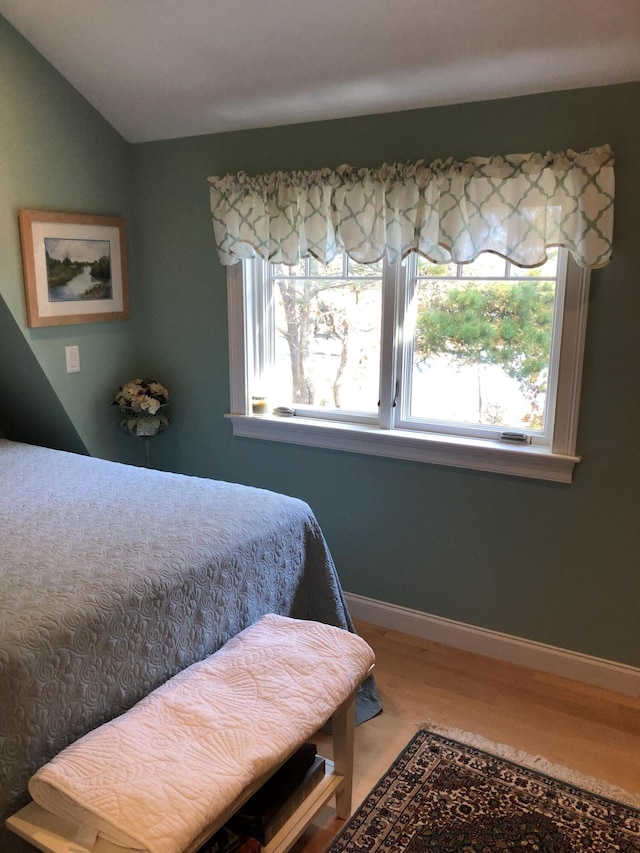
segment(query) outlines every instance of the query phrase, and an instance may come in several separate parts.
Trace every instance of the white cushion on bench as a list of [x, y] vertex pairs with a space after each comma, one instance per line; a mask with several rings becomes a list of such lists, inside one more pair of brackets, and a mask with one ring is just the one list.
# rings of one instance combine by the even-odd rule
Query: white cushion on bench
[[82, 737], [37, 771], [28, 784], [30, 793], [39, 805], [74, 824], [91, 826], [111, 842], [157, 853], [179, 853], [213, 823], [253, 781], [278, 764], [319, 729], [360, 684], [375, 661], [373, 652], [361, 637], [331, 626], [269, 614], [235, 637], [213, 655], [179, 673], [123, 715]]

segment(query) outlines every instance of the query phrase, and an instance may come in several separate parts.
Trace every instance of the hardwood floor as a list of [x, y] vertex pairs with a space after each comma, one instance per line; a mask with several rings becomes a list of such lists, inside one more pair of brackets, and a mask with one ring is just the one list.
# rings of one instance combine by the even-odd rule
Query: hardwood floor
[[[544, 758], [635, 793], [640, 793], [640, 698], [631, 697], [462, 651], [358, 621], [357, 630], [376, 652], [375, 674], [384, 709], [380, 715], [356, 728], [355, 751], [354, 810], [418, 729], [432, 724], [460, 729]], [[330, 810], [326, 808], [294, 848], [295, 853], [323, 853], [343, 823], [332, 818]], [[316, 738], [320, 752], [331, 756], [330, 738], [319, 733]]]

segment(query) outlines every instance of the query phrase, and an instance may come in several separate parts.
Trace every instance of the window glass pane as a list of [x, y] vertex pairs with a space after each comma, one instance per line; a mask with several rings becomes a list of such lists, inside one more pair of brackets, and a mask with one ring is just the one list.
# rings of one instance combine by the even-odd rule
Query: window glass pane
[[476, 258], [473, 262], [462, 265], [461, 270], [461, 276], [465, 278], [483, 277], [500, 278], [504, 278], [506, 273], [506, 262], [504, 258], [492, 253], [483, 253]]
[[457, 265], [453, 263], [447, 264], [437, 264], [418, 255], [417, 260], [417, 276], [431, 276], [454, 277], [457, 275]]
[[306, 272], [305, 260], [301, 260], [295, 265], [290, 266], [283, 264], [275, 264], [271, 266], [274, 271], [274, 274], [282, 276], [304, 276]]
[[548, 249], [547, 254], [548, 258], [547, 262], [540, 266], [532, 269], [528, 269], [520, 268], [515, 265], [510, 265], [510, 277], [529, 278], [545, 278], [543, 277], [555, 278], [557, 273], [558, 249]]
[[373, 264], [364, 264], [358, 263], [349, 258], [348, 259], [348, 276], [367, 277], [382, 277], [383, 269], [383, 261], [381, 260]]
[[317, 408], [378, 413], [382, 300], [381, 279], [370, 280], [346, 279], [332, 280], [311, 278], [299, 280], [275, 278], [274, 283], [275, 327], [275, 361], [272, 374], [271, 397], [274, 406], [286, 405], [298, 408], [306, 405]]
[[344, 272], [343, 254], [338, 254], [329, 263], [325, 265], [321, 263], [312, 256], [309, 260], [309, 276], [343, 276]]
[[417, 281], [414, 296], [416, 313], [411, 370], [410, 417], [472, 425], [490, 425], [538, 431], [543, 429], [550, 356], [556, 281], [525, 280], [467, 281], [442, 279]]

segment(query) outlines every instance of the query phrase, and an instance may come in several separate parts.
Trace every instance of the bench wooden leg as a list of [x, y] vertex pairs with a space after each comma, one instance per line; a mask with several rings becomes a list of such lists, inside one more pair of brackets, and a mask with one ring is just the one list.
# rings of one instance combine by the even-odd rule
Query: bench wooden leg
[[355, 693], [337, 709], [332, 718], [332, 731], [335, 772], [343, 777], [343, 783], [336, 793], [336, 815], [342, 819], [347, 819], [351, 815], [353, 776], [355, 711]]

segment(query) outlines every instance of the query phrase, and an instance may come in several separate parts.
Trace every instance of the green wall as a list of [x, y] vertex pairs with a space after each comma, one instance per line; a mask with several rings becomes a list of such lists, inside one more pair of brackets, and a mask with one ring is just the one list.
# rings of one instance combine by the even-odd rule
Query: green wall
[[[320, 519], [346, 591], [640, 667], [640, 547], [634, 526], [639, 513], [640, 455], [636, 435], [640, 417], [640, 336], [637, 331], [640, 303], [640, 216], [636, 199], [640, 198], [640, 84], [586, 90], [369, 117], [134, 145], [128, 145], [0, 16], [0, 294], [17, 329], [14, 359], [0, 348], [0, 390], [15, 397], [21, 383], [42, 400], [43, 416], [66, 422], [39, 381], [44, 379], [82, 442], [93, 455], [141, 463], [140, 444], [119, 434], [109, 402], [118, 384], [138, 374], [156, 375], [171, 391], [171, 429], [152, 443], [152, 463], [165, 469], [259, 485], [307, 499]], [[618, 159], [614, 261], [593, 275], [578, 450], [584, 456], [571, 486], [233, 437], [228, 419], [228, 379], [226, 278], [215, 254], [206, 176], [241, 170], [249, 172], [351, 164], [375, 166], [387, 161], [588, 147], [610, 142]], [[128, 223], [132, 312], [131, 321], [31, 330], [26, 327], [17, 215], [21, 207], [123, 215]], [[65, 374], [64, 345], [79, 344], [82, 372]]]
[[[137, 339], [134, 321], [89, 324], [32, 329], [27, 327], [17, 210], [27, 208], [128, 217], [127, 143], [0, 15], [0, 299], [4, 301], [0, 331], [5, 341], [14, 330], [10, 328], [10, 316], [21, 333], [13, 337], [12, 358], [1, 348], [0, 381], [4, 396], [0, 400], [0, 419], [12, 417], [11, 437], [34, 440], [34, 413], [38, 418], [37, 433], [55, 423], [61, 428], [56, 407], [61, 404], [72, 425], [65, 440], [57, 431], [48, 443], [67, 446], [84, 446], [93, 454], [115, 459], [136, 460], [138, 447], [118, 432], [116, 409], [110, 409], [110, 401], [119, 384], [135, 372]], [[81, 370], [78, 374], [66, 374], [65, 345], [79, 345]], [[132, 276], [133, 312], [135, 316], [137, 283]], [[22, 394], [16, 394], [16, 376], [20, 377]]]
[[86, 447], [81, 440], [72, 422], [50, 384], [4, 301], [0, 298], [0, 436], [10, 439], [72, 452], [87, 454]]
[[[440, 616], [631, 664], [640, 665], [640, 551], [635, 526], [639, 508], [640, 456], [638, 451], [640, 340], [636, 327], [640, 313], [640, 218], [636, 201], [640, 195], [640, 86], [635, 84], [368, 117], [133, 145], [131, 183], [141, 288], [140, 308], [147, 318], [148, 343], [172, 392], [172, 428], [155, 449], [157, 464], [179, 471], [260, 485], [309, 500], [324, 529], [346, 590]], [[234, 437], [224, 414], [228, 409], [226, 278], [214, 251], [206, 176], [242, 170], [250, 173], [352, 164], [374, 166], [382, 162], [587, 147], [610, 142], [618, 158], [614, 261], [593, 275], [578, 451], [585, 456], [570, 486]]]

